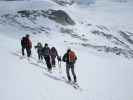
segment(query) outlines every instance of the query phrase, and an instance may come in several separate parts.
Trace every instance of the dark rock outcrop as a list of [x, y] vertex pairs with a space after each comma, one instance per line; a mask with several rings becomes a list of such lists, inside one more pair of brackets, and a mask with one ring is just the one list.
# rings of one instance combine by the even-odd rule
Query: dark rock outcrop
[[48, 11], [52, 13], [49, 14], [49, 18], [55, 21], [64, 25], [74, 25], [75, 23], [70, 17], [67, 13], [62, 10], [50, 10]]
[[52, 20], [57, 22], [58, 23], [62, 24], [63, 25], [74, 25], [75, 23], [71, 18], [65, 11], [61, 10], [52, 10], [50, 9], [46, 11], [44, 10], [28, 10], [18, 11], [17, 13], [21, 15], [21, 17], [29, 17], [27, 18], [32, 17], [34, 17], [34, 19], [37, 17], [41, 16], [46, 17], [47, 17]]

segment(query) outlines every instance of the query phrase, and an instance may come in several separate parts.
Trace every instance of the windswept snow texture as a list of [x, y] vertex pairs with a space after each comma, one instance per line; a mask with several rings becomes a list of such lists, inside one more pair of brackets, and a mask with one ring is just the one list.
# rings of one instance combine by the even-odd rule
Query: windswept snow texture
[[[132, 3], [108, 3], [104, 0], [100, 2], [97, 1], [96, 3], [89, 6], [83, 5], [79, 3], [77, 4], [75, 3], [71, 5], [63, 6], [53, 0], [47, 0], [39, 1], [33, 0], [35, 1], [19, 1], [7, 2], [1, 1], [0, 4], [0, 59], [0, 100], [133, 100], [133, 78], [132, 80], [133, 72], [133, 20], [131, 20], [133, 17], [133, 8]], [[70, 85], [66, 83], [65, 63], [62, 62], [60, 70], [58, 64], [54, 69], [52, 73], [47, 72], [47, 68], [45, 63], [37, 63], [37, 54], [34, 48], [37, 42], [48, 43], [50, 47], [55, 46], [62, 57], [68, 48], [70, 48], [76, 52], [78, 58], [75, 65], [75, 69], [80, 87], [82, 88], [82, 91], [76, 90]], [[20, 38], [26, 34], [30, 34], [33, 44], [32, 53], [32, 57], [29, 62], [25, 56], [22, 60], [21, 52]], [[58, 13], [58, 15], [51, 13], [54, 11], [59, 11], [63, 12], [63, 17], [61, 17], [62, 13]], [[62, 22], [70, 22], [70, 19], [74, 24], [66, 23], [68, 24], [62, 24]], [[58, 73], [61, 71], [63, 73]]]

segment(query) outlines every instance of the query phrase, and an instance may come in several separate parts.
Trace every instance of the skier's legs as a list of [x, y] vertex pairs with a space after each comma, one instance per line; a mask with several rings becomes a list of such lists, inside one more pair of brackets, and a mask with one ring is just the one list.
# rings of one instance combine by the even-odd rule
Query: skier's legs
[[43, 57], [40, 53], [40, 59], [43, 60]]
[[46, 62], [47, 67], [50, 71], [51, 69], [50, 57], [49, 56], [45, 56], [44, 58]]
[[42, 59], [41, 58], [40, 54], [38, 52], [38, 60]]
[[47, 58], [44, 56], [43, 56], [46, 64], [47, 66]]
[[42, 53], [38, 51], [37, 54], [38, 52], [38, 60], [43, 60], [43, 57]]
[[31, 49], [30, 48], [26, 48], [27, 53], [27, 57], [30, 57], [31, 55]]
[[71, 70], [74, 80], [74, 82], [77, 82], [77, 78], [74, 70], [74, 64], [71, 65]]
[[51, 57], [53, 67], [55, 67], [55, 57]]
[[22, 49], [22, 55], [24, 56], [25, 55], [24, 52], [25, 48], [23, 46]]
[[50, 60], [50, 56], [48, 56], [48, 67], [50, 71], [52, 68]]
[[70, 65], [68, 64], [66, 64], [66, 72], [68, 80], [69, 81], [71, 81], [70, 72], [69, 74], [70, 69]]

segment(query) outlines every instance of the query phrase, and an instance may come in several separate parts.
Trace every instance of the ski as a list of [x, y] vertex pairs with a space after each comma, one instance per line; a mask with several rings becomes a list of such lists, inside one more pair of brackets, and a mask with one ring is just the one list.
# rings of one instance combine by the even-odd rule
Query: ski
[[70, 83], [63, 75], [62, 78], [65, 82], [66, 83], [73, 87], [75, 90], [83, 91], [83, 90], [77, 82], [76, 83], [71, 81]]
[[79, 85], [78, 83], [73, 82], [69, 84], [73, 86], [72, 87], [76, 90], [83, 91], [83, 90]]

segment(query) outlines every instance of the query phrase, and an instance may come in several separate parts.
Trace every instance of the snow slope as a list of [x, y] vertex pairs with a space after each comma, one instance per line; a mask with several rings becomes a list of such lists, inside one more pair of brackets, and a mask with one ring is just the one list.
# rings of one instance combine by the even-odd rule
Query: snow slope
[[[132, 20], [130, 20], [133, 16], [131, 12], [133, 8], [132, 8], [131, 4], [122, 4], [118, 6], [118, 4], [110, 4], [106, 5], [102, 4], [97, 4], [89, 7], [77, 5], [66, 7], [61, 6], [51, 1], [42, 2], [33, 1], [35, 2], [1, 2], [0, 5], [0, 41], [1, 39], [0, 48], [0, 62], [0, 100], [69, 100], [111, 100], [132, 100], [133, 85], [132, 74], [133, 69], [132, 67], [133, 63], [132, 54], [132, 26]], [[58, 50], [60, 55], [64, 54], [68, 47], [71, 47], [77, 54], [78, 58], [75, 69], [77, 74], [78, 80], [79, 85], [83, 88], [83, 91], [76, 90], [71, 86], [66, 83], [62, 77], [66, 77], [65, 70], [65, 65], [66, 64], [62, 63], [62, 74], [59, 73], [58, 66], [51, 74], [46, 71], [46, 64], [37, 64], [37, 54], [33, 47], [32, 57], [30, 61], [27, 60], [27, 58], [21, 60], [19, 55], [21, 51], [20, 43], [19, 43], [22, 36], [27, 33], [31, 34], [31, 38], [34, 46], [40, 40], [43, 44], [46, 42], [51, 46], [49, 47], [55, 46]], [[60, 9], [63, 10], [75, 21], [76, 25], [62, 25], [52, 20], [37, 15], [37, 19], [35, 19], [33, 23], [32, 17], [27, 18], [27, 17], [22, 18], [18, 15], [17, 11], [24, 10], [32, 11], [33, 9], [38, 10], [36, 14], [41, 10], [47, 10], [52, 8], [56, 10]], [[46, 31], [39, 31], [40, 27], [46, 27], [44, 28], [40, 28]], [[106, 52], [107, 48], [109, 48], [109, 52]], [[115, 54], [120, 52], [120, 56]], [[6, 13], [10, 16], [5, 17]], [[26, 26], [30, 28], [23, 28]], [[119, 12], [122, 10], [124, 12]]]

